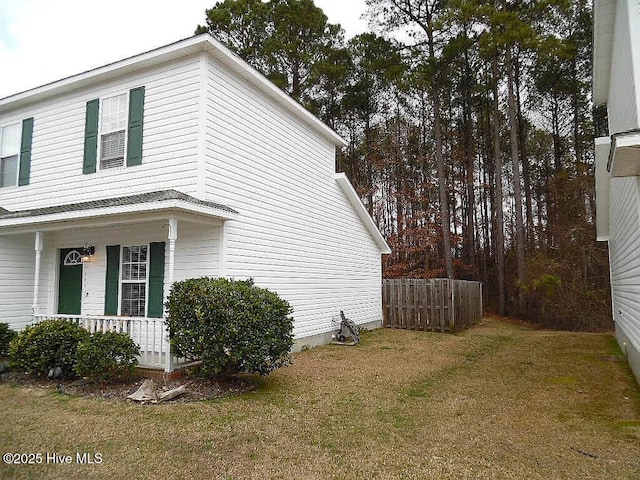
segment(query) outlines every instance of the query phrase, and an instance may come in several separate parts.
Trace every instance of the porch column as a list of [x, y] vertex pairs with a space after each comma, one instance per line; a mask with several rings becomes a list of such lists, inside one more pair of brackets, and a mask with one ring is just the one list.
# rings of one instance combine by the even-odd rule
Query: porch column
[[37, 230], [35, 237], [35, 263], [33, 300], [32, 307], [32, 316], [38, 314], [38, 308], [39, 286], [40, 279], [41, 261], [41, 257], [43, 246], [43, 232]]
[[168, 274], [168, 278], [169, 288], [172, 285], [174, 277], [175, 253], [175, 247], [176, 241], [178, 234], [178, 222], [176, 218], [173, 217], [169, 219], [169, 231], [168, 235], [169, 245], [169, 257]]
[[226, 236], [227, 230], [226, 225], [226, 221], [223, 221], [221, 225], [220, 231], [219, 246], [218, 258], [219, 264], [219, 268], [218, 277], [226, 277]]
[[[174, 280], [175, 252], [175, 246], [178, 233], [178, 220], [174, 217], [169, 218], [169, 230], [168, 234], [169, 246], [168, 281], [168, 286], [170, 290]], [[170, 373], [172, 370], [172, 352], [171, 345], [169, 342], [168, 346], [168, 350], [165, 361], [165, 373]]]

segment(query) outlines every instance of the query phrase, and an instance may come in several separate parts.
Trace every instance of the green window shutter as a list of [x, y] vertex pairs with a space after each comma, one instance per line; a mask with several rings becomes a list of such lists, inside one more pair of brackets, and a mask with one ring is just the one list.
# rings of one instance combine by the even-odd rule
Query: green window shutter
[[145, 87], [140, 87], [130, 90], [129, 101], [128, 133], [127, 156], [127, 166], [141, 165], [142, 161], [143, 122], [144, 110], [144, 103]]
[[107, 257], [106, 258], [106, 272], [105, 295], [105, 315], [117, 315], [118, 311], [119, 270], [120, 262], [120, 245], [106, 246]]
[[22, 132], [20, 154], [19, 179], [18, 186], [29, 185], [32, 142], [33, 126], [33, 117], [26, 119], [22, 121]]
[[163, 315], [163, 296], [164, 278], [165, 256], [165, 242], [155, 242], [150, 244], [150, 253], [149, 280], [148, 305], [147, 316], [153, 318], [161, 318]]
[[86, 109], [84, 146], [83, 169], [84, 174], [96, 172], [96, 165], [98, 138], [98, 126], [99, 100], [95, 99], [87, 102]]

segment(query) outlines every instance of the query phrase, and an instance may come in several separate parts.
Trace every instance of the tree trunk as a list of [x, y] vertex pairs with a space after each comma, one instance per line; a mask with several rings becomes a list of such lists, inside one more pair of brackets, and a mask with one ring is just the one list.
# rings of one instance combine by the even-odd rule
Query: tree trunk
[[531, 177], [527, 152], [527, 131], [528, 127], [523, 118], [521, 105], [520, 86], [520, 63], [517, 57], [514, 59], [515, 77], [515, 87], [518, 123], [519, 141], [525, 197], [526, 227], [526, 240], [529, 248], [535, 249], [535, 239], [532, 200]]
[[524, 225], [522, 207], [523, 207], [518, 140], [519, 139], [513, 82], [513, 65], [512, 58], [511, 47], [509, 44], [506, 49], [506, 65], [508, 85], [508, 107], [510, 128], [511, 151], [513, 171], [513, 181], [516, 223], [517, 256], [518, 272], [518, 304], [520, 313], [524, 312], [524, 294], [523, 287], [526, 278], [525, 271], [526, 266], [525, 259], [525, 244]]
[[563, 155], [561, 141], [559, 113], [560, 108], [558, 100], [555, 96], [552, 99], [551, 109], [552, 111], [552, 130], [553, 140], [554, 162], [555, 173], [556, 175], [560, 173], [562, 169], [562, 157]]
[[[474, 163], [473, 130], [471, 107], [471, 95], [472, 81], [471, 68], [469, 62], [468, 51], [464, 49], [465, 69], [463, 108], [463, 127], [464, 149], [466, 160], [466, 184], [467, 212], [466, 234], [465, 239], [467, 244], [468, 264], [474, 268], [476, 265], [475, 219], [475, 209], [476, 203], [474, 185], [475, 174]], [[465, 37], [467, 33], [465, 27]]]
[[370, 216], [374, 219], [373, 210], [373, 189], [374, 181], [373, 176], [371, 148], [371, 142], [370, 138], [371, 134], [370, 116], [368, 111], [365, 123], [365, 152], [366, 174], [366, 187], [367, 209]]
[[[449, 202], [447, 188], [447, 180], [444, 166], [443, 143], [443, 137], [440, 110], [440, 94], [436, 77], [431, 79], [430, 91], [433, 109], [434, 138], [435, 142], [435, 152], [438, 178], [440, 207], [441, 225], [446, 273], [447, 278], [453, 278], [453, 267], [451, 246]], [[436, 60], [435, 45], [431, 23], [428, 24], [427, 32], [430, 59]]]
[[449, 208], [447, 188], [447, 182], [444, 165], [442, 130], [440, 115], [440, 106], [439, 95], [435, 84], [432, 88], [432, 98], [434, 114], [434, 132], [436, 151], [436, 158], [439, 188], [440, 210], [444, 255], [446, 270], [446, 274], [448, 278], [453, 278], [453, 270], [451, 246], [450, 231], [450, 223]]
[[494, 85], [493, 90], [494, 99], [492, 113], [493, 121], [494, 147], [495, 181], [494, 194], [495, 196], [494, 203], [496, 223], [495, 240], [495, 249], [498, 273], [497, 271], [499, 296], [499, 311], [500, 315], [506, 315], [505, 289], [505, 270], [504, 247], [503, 206], [502, 177], [502, 155], [500, 137], [499, 112], [498, 81], [498, 75], [497, 52], [496, 52], [492, 63]]

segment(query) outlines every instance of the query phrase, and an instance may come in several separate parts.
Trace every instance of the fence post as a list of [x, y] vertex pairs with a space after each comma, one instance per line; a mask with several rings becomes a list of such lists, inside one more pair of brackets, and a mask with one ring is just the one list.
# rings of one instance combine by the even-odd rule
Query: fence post
[[479, 283], [480, 294], [479, 303], [479, 309], [480, 313], [479, 316], [478, 321], [481, 321], [483, 314], [483, 287], [482, 283]]
[[382, 289], [381, 293], [382, 299], [382, 305], [383, 327], [388, 327], [388, 319], [387, 310], [388, 306], [387, 287], [388, 279], [382, 279], [382, 286], [381, 284]]
[[447, 283], [450, 289], [450, 299], [451, 303], [450, 308], [450, 327], [451, 333], [456, 333], [455, 305], [456, 301], [455, 288], [456, 286], [454, 281], [450, 279], [447, 279]]
[[430, 314], [430, 326], [429, 331], [435, 330], [435, 326], [440, 322], [437, 322], [435, 305], [436, 301], [436, 285], [435, 280], [427, 280], [427, 284], [429, 285], [429, 296], [428, 301], [430, 306], [429, 310]]

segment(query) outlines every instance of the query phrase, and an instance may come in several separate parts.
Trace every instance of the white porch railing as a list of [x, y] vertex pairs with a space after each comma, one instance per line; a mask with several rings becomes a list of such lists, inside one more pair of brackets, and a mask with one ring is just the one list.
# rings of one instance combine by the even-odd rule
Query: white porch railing
[[82, 326], [91, 333], [113, 331], [127, 333], [140, 348], [140, 355], [138, 359], [138, 366], [146, 368], [162, 369], [166, 372], [171, 372], [178, 365], [185, 361], [176, 357], [172, 353], [164, 318], [125, 317], [83, 315], [51, 314], [38, 314], [33, 316], [33, 322], [37, 323], [46, 319], [64, 319]]

